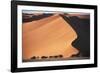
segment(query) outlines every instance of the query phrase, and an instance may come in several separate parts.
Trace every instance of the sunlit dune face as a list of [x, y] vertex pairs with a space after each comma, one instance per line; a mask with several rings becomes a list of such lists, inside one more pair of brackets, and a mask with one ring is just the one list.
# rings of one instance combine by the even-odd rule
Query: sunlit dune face
[[59, 14], [55, 14], [49, 17], [43, 18], [39, 20], [34, 21], [25, 23], [23, 23], [23, 33], [22, 31], [23, 37], [21, 38], [23, 38], [22, 42], [24, 43], [22, 43], [23, 51], [22, 49], [23, 55], [23, 60], [28, 60], [32, 58], [34, 56], [39, 57], [40, 60], [42, 56], [47, 56], [62, 55], [65, 59], [69, 58], [73, 55], [79, 54], [78, 53], [79, 51], [74, 47], [72, 46], [72, 42], [76, 40], [77, 39], [77, 35], [75, 31], [70, 25], [70, 24], [66, 22], [68, 21], [65, 21]]

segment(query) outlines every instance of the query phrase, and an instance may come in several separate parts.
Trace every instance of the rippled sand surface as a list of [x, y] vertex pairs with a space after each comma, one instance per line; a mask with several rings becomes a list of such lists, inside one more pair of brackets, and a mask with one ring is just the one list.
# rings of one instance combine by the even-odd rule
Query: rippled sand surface
[[36, 56], [40, 56], [38, 57], [45, 56], [61, 55], [63, 55], [63, 58], [67, 58], [66, 59], [70, 57], [75, 54], [78, 54], [79, 51], [75, 48], [72, 46], [72, 42], [76, 39], [77, 39], [77, 35], [73, 28], [58, 14], [55, 14], [55, 15], [48, 17], [38, 20], [30, 22], [24, 23], [23, 24], [23, 33], [22, 31], [23, 37], [22, 36], [23, 47], [22, 45], [23, 49], [22, 51], [23, 53], [23, 60], [31, 59], [31, 57]]

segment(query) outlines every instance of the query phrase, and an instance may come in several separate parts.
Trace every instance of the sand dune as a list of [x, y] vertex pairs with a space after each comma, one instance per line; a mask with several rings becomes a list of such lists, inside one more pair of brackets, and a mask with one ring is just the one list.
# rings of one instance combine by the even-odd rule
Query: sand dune
[[31, 59], [31, 57], [36, 56], [42, 57], [40, 56], [46, 56], [59, 55], [59, 54], [63, 55], [63, 58], [68, 58], [72, 56], [73, 54], [77, 54], [79, 51], [75, 48], [72, 46], [72, 42], [76, 39], [77, 39], [77, 35], [73, 28], [58, 14], [55, 14], [55, 15], [43, 19], [30, 22], [26, 23], [23, 24], [23, 38], [22, 36], [23, 40], [23, 58], [24, 60]]

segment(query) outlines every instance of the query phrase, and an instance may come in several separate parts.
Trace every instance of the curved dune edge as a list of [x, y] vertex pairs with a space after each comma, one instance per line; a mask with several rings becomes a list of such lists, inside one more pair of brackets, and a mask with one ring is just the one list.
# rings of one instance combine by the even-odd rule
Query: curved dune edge
[[23, 48], [22, 53], [23, 51], [23, 60], [28, 60], [32, 58], [34, 56], [39, 56], [37, 57], [46, 56], [61, 55], [63, 55], [63, 59], [64, 58], [68, 59], [69, 58], [73, 55], [78, 54], [79, 51], [74, 47], [73, 48], [72, 43], [77, 37], [77, 35], [73, 28], [60, 16], [57, 14], [53, 15], [53, 16], [46, 18], [36, 21], [33, 21], [28, 23], [24, 23], [23, 26], [23, 38], [22, 42], [23, 42], [22, 44]]

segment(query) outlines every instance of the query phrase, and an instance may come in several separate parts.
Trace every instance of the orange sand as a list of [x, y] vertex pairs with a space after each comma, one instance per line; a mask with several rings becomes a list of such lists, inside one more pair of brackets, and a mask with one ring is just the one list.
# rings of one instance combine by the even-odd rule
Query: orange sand
[[63, 58], [68, 58], [72, 56], [73, 54], [77, 54], [79, 51], [75, 48], [72, 46], [72, 42], [77, 38], [77, 35], [73, 28], [60, 16], [57, 14], [54, 15], [43, 19], [30, 22], [26, 23], [23, 24], [23, 33], [22, 31], [23, 37], [22, 36], [23, 40], [23, 59], [26, 60], [24, 59], [29, 59], [34, 56], [40, 56], [38, 57], [44, 56], [60, 55], [59, 54], [63, 55]]

